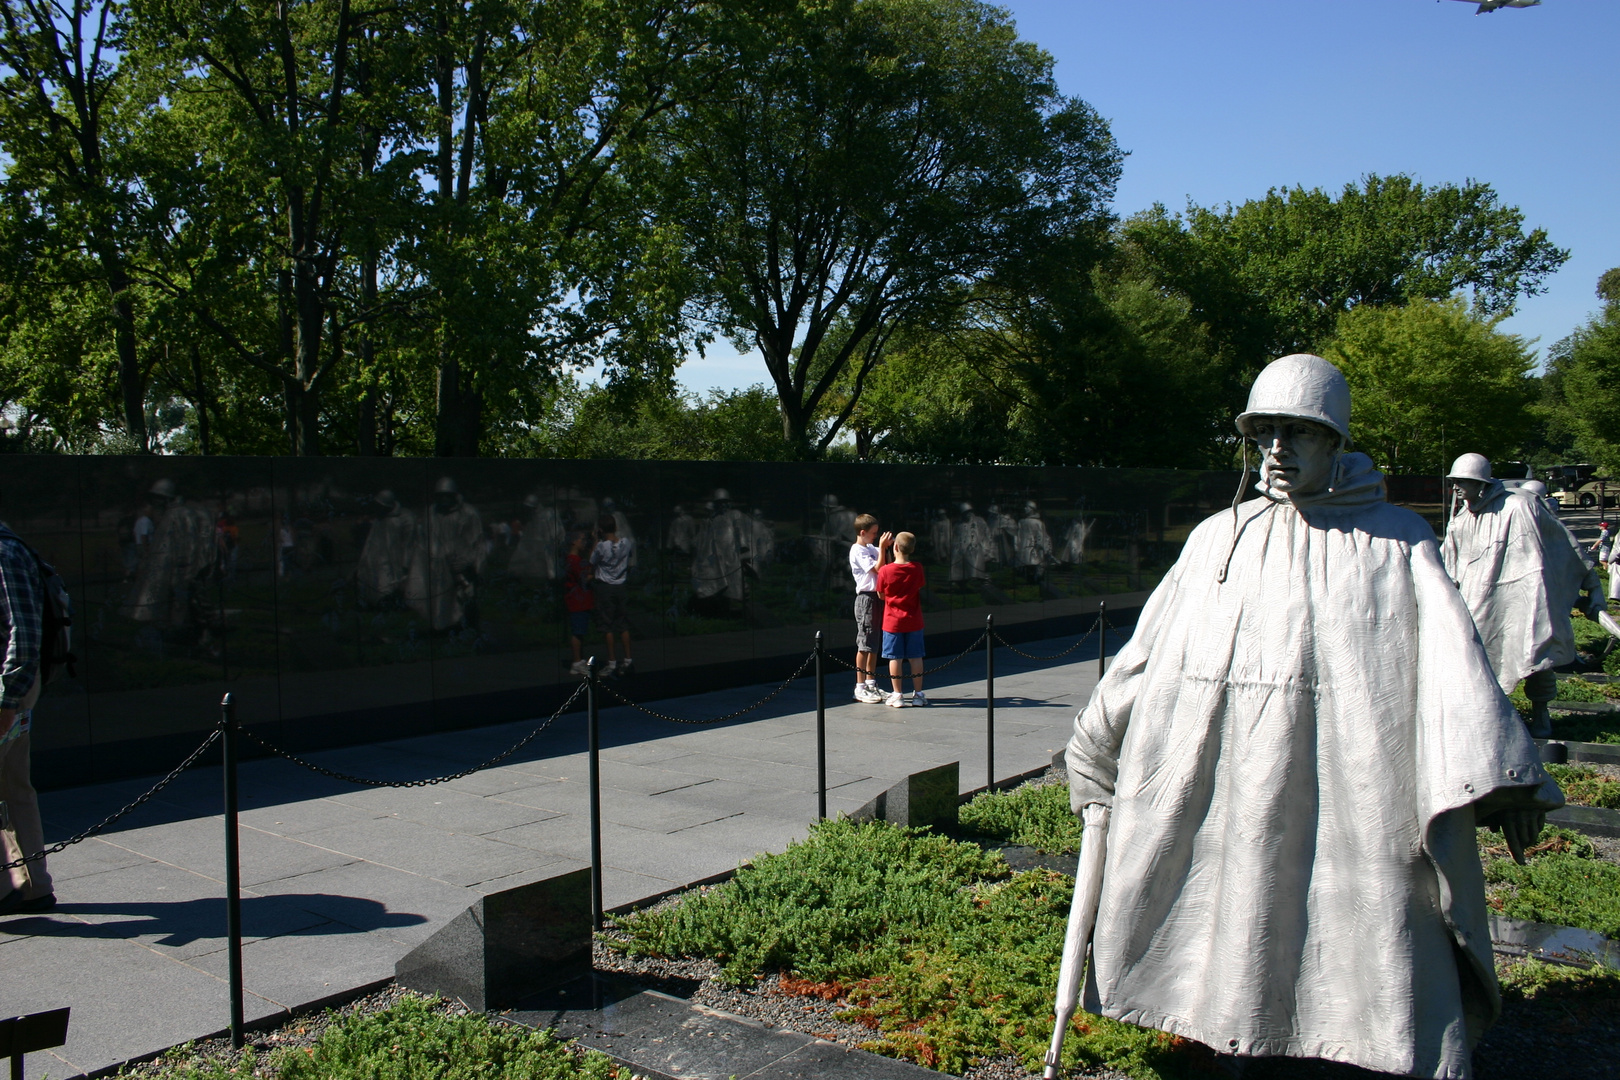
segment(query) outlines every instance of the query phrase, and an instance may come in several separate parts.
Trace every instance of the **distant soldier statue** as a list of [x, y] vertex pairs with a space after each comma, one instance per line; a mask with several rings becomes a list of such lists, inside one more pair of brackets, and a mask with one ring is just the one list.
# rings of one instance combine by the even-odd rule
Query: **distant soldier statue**
[[1556, 697], [1555, 669], [1573, 661], [1576, 655], [1571, 613], [1583, 590], [1588, 593], [1581, 605], [1594, 620], [1606, 607], [1597, 573], [1587, 565], [1570, 533], [1539, 498], [1509, 492], [1501, 482], [1492, 478], [1489, 460], [1475, 452], [1459, 456], [1447, 476], [1462, 504], [1452, 516], [1441, 551], [1447, 573], [1456, 583], [1471, 614], [1503, 692], [1511, 692], [1521, 680], [1533, 708], [1531, 735], [1540, 738], [1552, 735], [1548, 703]]
[[154, 520], [149, 540], [140, 545], [140, 559], [136, 575], [122, 610], [131, 620], [176, 629], [195, 625], [199, 615], [195, 608], [200, 598], [196, 591], [214, 569], [217, 552], [212, 515], [204, 508], [187, 504], [172, 480], [164, 478], [152, 484], [147, 497]]
[[478, 511], [464, 500], [452, 478], [443, 477], [435, 485], [433, 501], [424, 520], [417, 555], [413, 559], [407, 587], [407, 600], [411, 607], [428, 620], [432, 631], [441, 632], [476, 621], [475, 599], [477, 583], [487, 550], [482, 520]]
[[671, 521], [668, 532], [668, 544], [671, 549], [683, 555], [691, 555], [695, 549], [699, 528], [698, 523], [686, 509], [684, 505], [676, 505], [673, 509]]
[[559, 560], [563, 553], [564, 529], [556, 508], [543, 500], [538, 493], [530, 493], [523, 500], [527, 514], [516, 547], [508, 564], [508, 571], [515, 576], [532, 582], [551, 581], [557, 579]]
[[1089, 808], [1107, 838], [1086, 994], [1088, 1010], [1199, 1041], [1225, 1056], [1322, 1058], [1398, 1075], [1467, 1078], [1474, 1044], [1501, 1011], [1475, 826], [1499, 827], [1517, 858], [1541, 831], [1544, 812], [1563, 803], [1531, 740], [1499, 687], [1461, 597], [1446, 575], [1431, 528], [1416, 514], [1387, 503], [1382, 476], [1365, 455], [1346, 451], [1351, 394], [1341, 373], [1320, 356], [1294, 355], [1275, 361], [1257, 377], [1237, 428], [1261, 448], [1260, 496], [1198, 524], [1076, 722], [1067, 753], [1073, 810]]
[[1023, 515], [1018, 521], [1016, 539], [1017, 563], [1031, 582], [1042, 580], [1046, 566], [1053, 561], [1053, 547], [1051, 537], [1034, 501], [1026, 501], [1023, 507]]
[[357, 563], [356, 578], [360, 603], [367, 607], [377, 607], [394, 597], [403, 597], [412, 561], [418, 547], [418, 527], [415, 515], [401, 505], [392, 490], [378, 491], [373, 500], [375, 517], [369, 529]]
[[964, 502], [959, 505], [957, 520], [952, 524], [950, 578], [953, 583], [982, 582], [988, 579], [987, 564], [990, 557], [992, 544], [988, 524], [985, 519], [974, 512], [971, 503]]

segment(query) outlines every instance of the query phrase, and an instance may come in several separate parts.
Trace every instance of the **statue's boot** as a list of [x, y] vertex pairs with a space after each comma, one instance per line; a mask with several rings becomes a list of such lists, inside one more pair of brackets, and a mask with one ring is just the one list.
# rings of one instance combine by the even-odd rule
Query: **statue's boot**
[[1529, 731], [1533, 738], [1542, 739], [1551, 738], [1552, 732], [1549, 704], [1545, 701], [1533, 701], [1532, 706], [1532, 717], [1529, 723]]

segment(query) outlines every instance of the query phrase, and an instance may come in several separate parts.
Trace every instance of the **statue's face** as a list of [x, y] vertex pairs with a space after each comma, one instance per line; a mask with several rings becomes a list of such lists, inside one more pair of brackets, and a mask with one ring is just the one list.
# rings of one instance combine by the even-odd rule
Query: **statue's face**
[[1452, 485], [1455, 492], [1472, 508], [1479, 502], [1486, 485], [1485, 481], [1475, 479], [1453, 478]]
[[1330, 482], [1334, 460], [1339, 444], [1339, 435], [1322, 425], [1311, 421], [1287, 417], [1259, 416], [1252, 420], [1251, 427], [1262, 455], [1262, 479], [1275, 491], [1286, 494], [1312, 494], [1326, 489]]

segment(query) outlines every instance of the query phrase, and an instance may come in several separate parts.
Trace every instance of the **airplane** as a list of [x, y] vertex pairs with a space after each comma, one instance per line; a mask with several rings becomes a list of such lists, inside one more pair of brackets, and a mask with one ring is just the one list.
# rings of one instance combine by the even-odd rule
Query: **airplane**
[[1471, 2], [1477, 4], [1476, 15], [1493, 12], [1501, 8], [1526, 8], [1540, 5], [1541, 0], [1460, 0], [1460, 2]]

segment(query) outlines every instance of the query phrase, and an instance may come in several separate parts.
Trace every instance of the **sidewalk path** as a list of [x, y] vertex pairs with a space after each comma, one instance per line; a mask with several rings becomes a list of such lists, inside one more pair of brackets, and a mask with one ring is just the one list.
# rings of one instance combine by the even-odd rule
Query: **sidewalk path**
[[[273, 1017], [392, 978], [395, 962], [482, 894], [588, 865], [588, 811], [584, 715], [575, 712], [500, 766], [446, 784], [412, 789], [356, 788], [275, 759], [250, 761], [240, 768], [244, 962], [248, 1020]], [[0, 920], [0, 1017], [71, 1005], [70, 1042], [56, 1051], [28, 1055], [27, 1076], [60, 1078], [95, 1072], [226, 1028], [221, 773], [208, 768], [191, 771], [112, 830], [50, 859], [60, 905], [52, 914]], [[620, 706], [602, 711], [604, 889], [607, 907], [622, 905], [733, 869], [741, 862], [804, 837], [816, 811], [814, 680], [803, 677], [763, 709], [737, 721], [706, 727], [679, 726]], [[929, 682], [930, 707], [899, 710], [851, 702], [852, 674], [828, 662], [828, 813], [851, 812], [911, 772], [959, 760], [964, 791], [984, 786], [984, 656], [977, 651]], [[997, 648], [996, 769], [1002, 778], [1050, 763], [1097, 678], [1094, 640], [1059, 662], [1036, 663]], [[316, 753], [310, 759], [330, 768], [378, 778], [415, 779], [456, 771], [499, 753], [533, 728], [525, 722]], [[43, 794], [47, 839], [71, 835], [128, 802], [151, 784], [142, 779]], [[694, 719], [720, 715], [758, 700], [770, 688], [756, 686], [658, 702], [658, 711]], [[1073, 638], [1020, 645], [1030, 653], [1055, 654]]]

